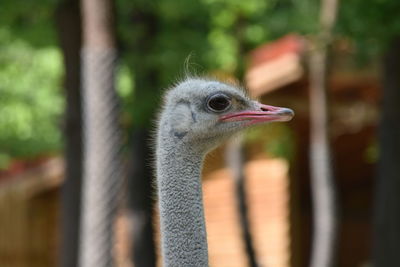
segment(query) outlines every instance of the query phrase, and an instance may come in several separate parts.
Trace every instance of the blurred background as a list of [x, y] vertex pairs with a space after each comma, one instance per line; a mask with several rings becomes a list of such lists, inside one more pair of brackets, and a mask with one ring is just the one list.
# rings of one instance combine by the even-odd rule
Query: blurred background
[[[109, 218], [112, 222], [114, 266], [160, 266], [157, 210], [154, 202], [151, 141], [162, 92], [188, 73], [213, 77], [246, 86], [249, 94], [267, 104], [293, 108], [297, 116], [290, 122], [256, 127], [243, 135], [239, 145], [225, 144], [207, 157], [203, 175], [203, 184], [210, 266], [238, 267], [243, 266], [293, 267], [308, 266], [312, 257], [314, 232], [313, 209], [318, 202], [318, 188], [311, 177], [316, 163], [310, 162], [310, 151], [319, 128], [328, 137], [327, 170], [332, 174], [328, 189], [336, 206], [326, 210], [334, 220], [333, 243], [327, 245], [332, 256], [326, 266], [400, 266], [398, 247], [400, 243], [400, 19], [400, 2], [395, 0], [363, 0], [343, 1], [322, 10], [325, 1], [311, 0], [157, 0], [91, 1], [92, 7], [106, 5], [110, 23], [105, 31], [110, 41], [104, 46], [119, 55], [111, 79], [118, 97], [116, 112], [120, 129], [121, 161], [125, 167], [121, 182], [115, 215]], [[85, 139], [83, 122], [85, 105], [81, 55], [95, 46], [84, 34], [90, 11], [83, 11], [79, 0], [45, 0], [39, 1], [3, 0], [0, 4], [0, 266], [77, 266], [79, 250]], [[319, 69], [325, 79], [320, 90], [328, 98], [314, 96]], [[313, 123], [313, 115], [326, 113], [328, 118], [316, 127]], [[232, 162], [224, 155], [238, 152], [239, 162]], [[312, 99], [322, 105], [323, 109], [310, 108]], [[319, 53], [326, 56], [319, 63], [312, 59]], [[325, 16], [334, 18], [326, 24]]]

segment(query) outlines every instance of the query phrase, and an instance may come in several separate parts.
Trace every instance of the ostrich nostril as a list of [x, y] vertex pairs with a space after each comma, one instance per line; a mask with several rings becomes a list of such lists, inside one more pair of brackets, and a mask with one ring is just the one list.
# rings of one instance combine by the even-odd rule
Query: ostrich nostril
[[285, 115], [293, 117], [294, 115], [294, 111], [288, 108], [282, 108], [279, 113], [282, 115]]
[[263, 111], [270, 111], [272, 110], [266, 107], [262, 106], [261, 109]]

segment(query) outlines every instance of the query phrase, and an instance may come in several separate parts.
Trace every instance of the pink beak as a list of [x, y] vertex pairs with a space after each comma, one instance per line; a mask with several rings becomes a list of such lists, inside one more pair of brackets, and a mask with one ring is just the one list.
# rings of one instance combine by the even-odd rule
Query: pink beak
[[260, 109], [261, 110], [248, 110], [235, 113], [232, 113], [221, 116], [219, 120], [224, 122], [245, 121], [249, 121], [245, 126], [266, 122], [274, 122], [278, 121], [282, 122], [291, 120], [294, 115], [293, 110], [287, 108], [271, 106], [262, 104], [258, 104]]

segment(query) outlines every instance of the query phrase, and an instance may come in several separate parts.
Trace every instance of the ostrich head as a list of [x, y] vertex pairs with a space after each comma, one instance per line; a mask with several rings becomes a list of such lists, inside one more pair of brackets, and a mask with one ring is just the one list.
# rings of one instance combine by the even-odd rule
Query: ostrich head
[[194, 147], [198, 147], [203, 148], [207, 151], [211, 149], [226, 138], [239, 131], [251, 125], [267, 122], [280, 121], [288, 121], [295, 115], [291, 109], [265, 105], [251, 99], [245, 95], [243, 91], [233, 86], [218, 81], [199, 79], [187, 79], [170, 90], [166, 95], [164, 108], [160, 122], [160, 127], [163, 127], [169, 138], [173, 138], [177, 144], [179, 142], [184, 142]]

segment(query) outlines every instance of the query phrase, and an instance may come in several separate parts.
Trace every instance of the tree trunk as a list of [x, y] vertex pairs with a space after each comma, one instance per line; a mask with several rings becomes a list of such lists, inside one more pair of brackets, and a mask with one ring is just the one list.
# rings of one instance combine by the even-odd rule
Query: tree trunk
[[56, 12], [56, 25], [58, 29], [58, 37], [63, 56], [65, 73], [64, 84], [66, 99], [66, 104], [64, 134], [64, 145], [66, 169], [65, 170], [65, 180], [62, 187], [61, 198], [61, 240], [60, 259], [59, 264], [63, 267], [77, 266], [78, 260], [80, 209], [82, 172], [82, 127], [81, 104], [80, 54], [81, 44], [81, 22], [79, 0], [66, 0], [59, 3]]
[[383, 99], [379, 135], [380, 155], [375, 195], [374, 228], [374, 249], [373, 254], [375, 267], [400, 266], [399, 246], [400, 242], [400, 37], [397, 37], [391, 42], [383, 61]]
[[84, 45], [82, 51], [84, 128], [84, 164], [81, 232], [80, 267], [89, 267], [114, 266], [113, 253], [114, 221], [118, 204], [118, 196], [120, 192], [122, 180], [122, 163], [120, 158], [121, 144], [121, 137], [119, 125], [119, 111], [117, 94], [114, 87], [115, 81], [115, 73], [117, 55], [115, 38], [114, 9], [113, 0], [82, 0], [83, 36]]
[[132, 140], [132, 152], [133, 156], [130, 163], [131, 169], [129, 174], [128, 187], [128, 191], [129, 206], [131, 210], [133, 229], [132, 238], [133, 244], [132, 255], [133, 261], [135, 266], [146, 267], [155, 267], [156, 263], [155, 244], [153, 234], [153, 212], [154, 208], [153, 197], [153, 172], [150, 165], [151, 160], [151, 131], [146, 128], [139, 128], [133, 133]]
[[337, 4], [336, 0], [322, 0], [320, 15], [320, 32], [316, 39], [314, 48], [310, 55], [310, 124], [311, 122], [310, 159], [311, 183], [314, 215], [313, 217], [314, 227], [311, 260], [310, 267], [329, 267], [334, 266], [334, 261], [336, 246], [336, 217], [335, 190], [329, 137], [328, 114], [327, 91], [327, 76], [329, 65], [328, 50], [331, 40], [332, 30], [336, 16], [336, 9]]
[[[155, 178], [152, 153], [151, 149], [153, 145], [154, 134], [151, 129], [152, 122], [155, 118], [154, 113], [158, 105], [157, 101], [161, 87], [159, 75], [159, 66], [150, 61], [146, 61], [146, 56], [153, 53], [154, 47], [158, 45], [156, 40], [160, 25], [159, 17], [155, 9], [151, 7], [148, 3], [143, 3], [144, 6], [135, 6], [135, 9], [131, 11], [131, 17], [132, 27], [137, 27], [142, 29], [142, 35], [127, 49], [134, 49], [141, 52], [129, 62], [130, 67], [135, 75], [135, 89], [134, 102], [136, 119], [132, 135], [132, 156], [129, 165], [131, 168], [128, 178], [128, 206], [130, 210], [132, 222], [132, 235], [131, 239], [133, 243], [131, 255], [134, 266], [147, 267], [155, 267], [157, 261], [154, 238], [154, 223], [153, 225], [154, 203], [153, 199], [154, 193], [154, 180]], [[145, 109], [141, 103], [145, 99], [149, 108]]]
[[240, 226], [241, 226], [242, 238], [245, 247], [246, 257], [247, 255], [248, 266], [253, 267], [257, 267], [256, 253], [253, 244], [249, 219], [248, 217], [247, 198], [245, 183], [246, 180], [243, 168], [244, 167], [243, 150], [243, 146], [242, 137], [238, 137], [236, 138], [232, 138], [228, 143], [226, 150], [226, 158], [227, 164], [231, 171], [232, 171], [233, 179], [235, 183], [235, 193]]

